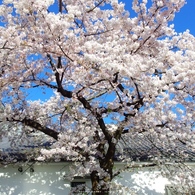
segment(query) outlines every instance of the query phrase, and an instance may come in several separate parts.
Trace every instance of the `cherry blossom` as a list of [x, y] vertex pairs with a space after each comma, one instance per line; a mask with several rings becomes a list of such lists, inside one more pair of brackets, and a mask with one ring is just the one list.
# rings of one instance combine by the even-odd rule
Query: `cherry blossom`
[[[11, 0], [4, 0], [0, 7], [1, 24], [0, 31], [0, 94], [2, 109], [0, 120], [2, 128], [0, 133], [10, 138], [14, 144], [24, 142], [33, 131], [40, 132], [45, 136], [50, 137], [52, 145], [50, 149], [42, 149], [40, 155], [35, 157], [39, 160], [66, 160], [73, 161], [78, 167], [78, 172], [72, 172], [71, 177], [90, 175], [92, 184], [92, 190], [104, 194], [112, 188], [111, 182], [118, 172], [113, 170], [116, 151], [122, 151], [119, 158], [130, 163], [134, 163], [132, 158], [121, 154], [123, 150], [121, 143], [122, 139], [139, 135], [153, 137], [150, 141], [154, 145], [160, 145], [166, 151], [176, 148], [176, 157], [170, 158], [170, 164], [175, 163], [174, 159], [180, 157], [180, 163], [184, 164], [185, 151], [178, 151], [176, 142], [184, 143], [190, 150], [194, 150], [195, 140], [194, 128], [195, 90], [195, 38], [188, 30], [178, 34], [174, 29], [174, 25], [170, 24], [175, 15], [185, 3], [185, 0], [154, 0], [149, 8], [147, 0], [140, 1], [134, 0], [131, 6], [137, 15], [133, 17], [126, 11], [123, 4], [117, 0], [61, 0], [57, 1], [51, 0]], [[154, 155], [151, 159], [168, 175], [165, 168], [167, 162], [162, 156]], [[175, 178], [176, 183], [182, 182], [177, 178], [185, 178], [192, 182], [191, 176], [187, 178], [183, 169]], [[128, 128], [128, 133], [123, 133]]]

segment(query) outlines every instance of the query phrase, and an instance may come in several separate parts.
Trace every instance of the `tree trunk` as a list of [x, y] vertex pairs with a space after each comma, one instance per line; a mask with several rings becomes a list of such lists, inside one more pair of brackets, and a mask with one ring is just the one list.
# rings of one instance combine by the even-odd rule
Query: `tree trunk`
[[91, 174], [92, 191], [92, 195], [108, 195], [109, 193], [109, 189], [104, 187], [105, 186], [101, 186], [100, 183], [101, 180], [99, 178], [98, 173], [97, 171], [93, 171]]

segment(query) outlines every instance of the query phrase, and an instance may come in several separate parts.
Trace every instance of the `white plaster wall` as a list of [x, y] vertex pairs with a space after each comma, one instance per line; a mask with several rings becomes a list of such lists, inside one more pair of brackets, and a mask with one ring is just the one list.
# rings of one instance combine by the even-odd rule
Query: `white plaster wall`
[[[18, 170], [19, 165], [10, 165], [6, 167], [0, 166], [0, 195], [68, 195], [70, 191], [70, 182], [63, 177], [65, 174], [68, 175], [68, 163], [49, 163], [47, 164], [39, 164], [33, 165], [34, 170], [33, 174], [28, 168], [27, 170], [28, 166], [24, 166], [22, 170], [26, 172], [20, 173]], [[124, 190], [122, 194], [126, 195], [130, 195], [134, 194], [133, 192], [138, 195], [161, 195], [165, 193], [165, 185], [169, 183], [167, 179], [160, 176], [158, 171], [153, 172], [154, 168], [151, 169], [145, 168], [138, 169], [136, 168], [123, 173], [114, 180], [122, 186], [125, 186], [132, 191], [128, 192]], [[114, 195], [119, 192], [117, 188], [117, 191], [113, 190], [112, 194]], [[86, 185], [90, 187], [90, 180], [88, 180]], [[120, 164], [115, 166], [120, 167]]]
[[[34, 171], [32, 174], [29, 169], [22, 173], [19, 172], [18, 169], [19, 166], [14, 165], [10, 165], [6, 167], [0, 167], [0, 195], [68, 195], [70, 191], [70, 183], [69, 181], [64, 179], [63, 177], [67, 168], [66, 169], [66, 164], [53, 163], [51, 164], [45, 164], [33, 165]], [[25, 170], [29, 166], [25, 166], [24, 165], [23, 170]]]
[[123, 194], [128, 195], [136, 194], [137, 195], [164, 195], [165, 193], [165, 186], [168, 184], [170, 184], [168, 180], [160, 175], [160, 172], [156, 170], [152, 170], [147, 168], [144, 168], [140, 169], [135, 169], [131, 170], [128, 172], [121, 173], [120, 176], [116, 177], [115, 180], [119, 185], [120, 183], [122, 187], [123, 186], [127, 187], [128, 191], [123, 190]]

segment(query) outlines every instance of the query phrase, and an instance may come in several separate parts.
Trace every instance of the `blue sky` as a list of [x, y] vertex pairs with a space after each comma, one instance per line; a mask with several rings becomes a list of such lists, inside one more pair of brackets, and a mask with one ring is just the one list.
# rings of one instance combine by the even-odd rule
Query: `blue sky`
[[[189, 29], [192, 35], [193, 34], [195, 37], [195, 0], [186, 0], [187, 4], [185, 4], [183, 8], [177, 13], [175, 18], [173, 22], [176, 30], [176, 32], [182, 32], [186, 30], [187, 29]], [[126, 7], [125, 5], [126, 10], [131, 10], [132, 4], [132, 0], [120, 0], [120, 1], [125, 3]]]
[[[187, 29], [189, 29], [192, 35], [193, 34], [195, 37], [195, 0], [186, 0], [187, 2], [181, 10], [177, 13], [175, 18], [173, 22], [176, 30], [178, 32], [182, 32], [186, 30]], [[39, 90], [35, 89], [30, 92], [34, 91], [36, 93], [32, 93], [29, 95], [29, 99], [33, 99], [32, 100], [41, 98], [43, 101], [52, 95], [52, 91], [48, 89], [46, 94], [44, 94]], [[125, 8], [130, 11], [130, 16], [133, 16], [133, 14], [131, 10], [132, 4], [132, 0], [118, 0], [120, 1], [124, 3], [125, 3]], [[0, 0], [0, 4], [2, 4], [2, 0]]]
[[[187, 2], [181, 10], [177, 13], [175, 18], [174, 21], [171, 22], [174, 23], [174, 24], [176, 32], [183, 32], [188, 29], [189, 29], [191, 33], [195, 36], [195, 0], [186, 0]], [[29, 97], [31, 99], [37, 99], [37, 97], [41, 98], [42, 100], [46, 99], [51, 96], [52, 92], [52, 90], [47, 90], [47, 92], [48, 93], [44, 94], [40, 91], [36, 89], [35, 88], [35, 93], [31, 93]], [[118, 0], [120, 1], [126, 4], [125, 5], [126, 10], [131, 10], [132, 4], [132, 0]], [[131, 12], [133, 11], [130, 11], [130, 15], [131, 17]]]
[[[189, 29], [192, 35], [193, 34], [195, 37], [195, 0], [186, 0], [187, 3], [184, 6], [180, 11], [180, 12], [177, 13], [175, 18], [173, 22], [175, 26], [176, 31], [178, 32], [182, 32], [186, 30], [187, 29]], [[125, 5], [126, 10], [131, 10], [132, 4], [132, 0], [118, 0], [120, 1], [126, 4]], [[0, 0], [0, 4], [2, 4], [2, 0]], [[130, 12], [131, 14], [131, 11]]]
[[176, 14], [176, 17], [174, 21], [176, 31], [178, 32], [182, 32], [186, 30], [187, 29], [189, 29], [192, 35], [193, 34], [195, 37], [195, 0], [187, 0], [187, 4], [185, 5], [184, 6], [180, 11], [180, 12]]
[[[186, 30], [187, 29], [189, 29], [192, 35], [193, 34], [195, 37], [195, 0], [186, 0], [187, 4], [181, 9], [179, 13], [177, 13], [175, 18], [173, 22], [175, 24], [175, 28], [177, 32], [182, 32]], [[126, 6], [124, 7], [128, 10], [131, 10], [132, 4], [132, 0], [120, 0], [118, 1], [124, 2]], [[2, 4], [2, 0], [0, 0], [0, 4]]]

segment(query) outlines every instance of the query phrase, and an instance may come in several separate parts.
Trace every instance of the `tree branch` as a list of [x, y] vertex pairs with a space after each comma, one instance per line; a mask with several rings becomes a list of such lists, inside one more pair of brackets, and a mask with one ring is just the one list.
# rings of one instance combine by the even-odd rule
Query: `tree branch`
[[105, 2], [105, 0], [101, 0], [96, 6], [87, 11], [87, 13], [90, 13], [91, 12], [99, 6], [104, 2]]
[[58, 138], [59, 133], [55, 131], [54, 130], [47, 127], [42, 126], [41, 124], [31, 119], [24, 118], [21, 122], [28, 126], [38, 130], [49, 136], [54, 138], [56, 141]]
[[7, 121], [12, 122], [19, 122], [23, 123], [23, 124], [28, 126], [39, 131], [40, 131], [45, 134], [55, 139], [56, 140], [58, 140], [58, 137], [59, 133], [50, 128], [42, 126], [41, 124], [31, 119], [25, 118], [22, 120], [17, 120], [13, 118], [11, 120], [7, 118]]
[[[49, 60], [50, 66], [51, 64], [52, 69], [55, 73], [56, 80], [57, 86], [57, 91], [61, 93], [62, 96], [63, 94], [63, 96], [68, 98], [72, 98], [72, 92], [64, 89], [62, 86], [62, 78], [60, 78], [60, 75], [58, 71], [57, 73], [57, 70], [52, 60], [52, 59], [51, 55], [47, 54], [47, 56]], [[60, 68], [62, 67], [61, 61], [61, 57], [58, 57], [58, 62], [57, 67]]]

